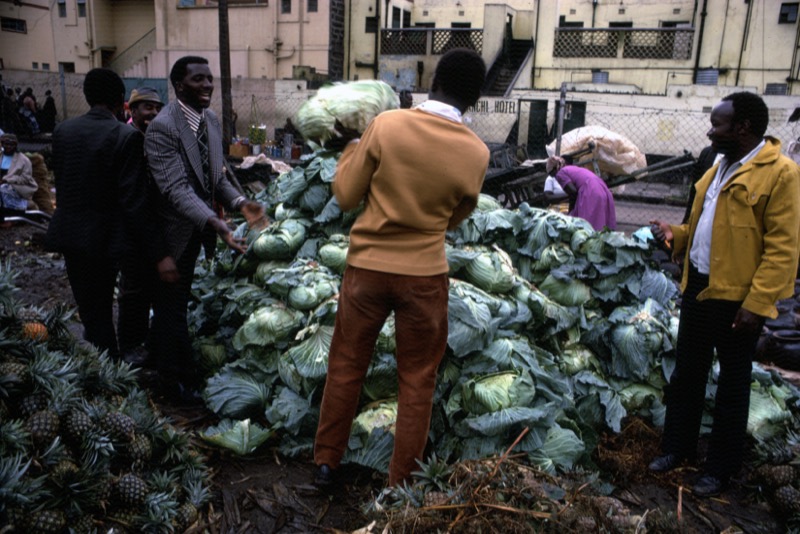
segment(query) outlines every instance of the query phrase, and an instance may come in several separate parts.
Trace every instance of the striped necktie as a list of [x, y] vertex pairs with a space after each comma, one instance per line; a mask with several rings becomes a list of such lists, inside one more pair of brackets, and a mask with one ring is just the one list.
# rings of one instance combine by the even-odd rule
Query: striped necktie
[[197, 133], [197, 139], [201, 160], [203, 173], [204, 187], [208, 190], [210, 190], [210, 168], [209, 155], [208, 138], [207, 125], [204, 117], [199, 123]]

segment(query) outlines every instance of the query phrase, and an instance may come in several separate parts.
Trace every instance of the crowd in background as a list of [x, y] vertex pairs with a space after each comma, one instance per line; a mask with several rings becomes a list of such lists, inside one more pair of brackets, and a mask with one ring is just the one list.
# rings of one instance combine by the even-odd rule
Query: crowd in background
[[2, 90], [2, 101], [0, 105], [0, 128], [1, 132], [7, 132], [26, 137], [52, 133], [57, 121], [57, 110], [54, 97], [49, 89], [45, 92], [44, 102], [39, 102], [34, 94], [33, 89], [29, 87], [24, 90], [20, 87], [12, 88], [0, 83], [0, 90]]

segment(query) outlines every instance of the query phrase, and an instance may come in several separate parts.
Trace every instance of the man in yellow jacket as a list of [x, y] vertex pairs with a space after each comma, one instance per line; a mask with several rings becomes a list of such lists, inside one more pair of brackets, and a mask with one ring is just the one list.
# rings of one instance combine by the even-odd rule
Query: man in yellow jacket
[[665, 395], [667, 409], [661, 454], [649, 464], [650, 471], [663, 472], [695, 458], [708, 376], [716, 348], [720, 370], [715, 400], [714, 419], [704, 472], [694, 486], [694, 495], [709, 496], [718, 495], [741, 466], [748, 415], [752, 360], [765, 317], [777, 317], [776, 300], [792, 296], [798, 260], [798, 242], [800, 231], [800, 167], [781, 153], [779, 140], [764, 135], [769, 119], [767, 106], [759, 96], [745, 91], [726, 96], [712, 110], [708, 135], [714, 149], [724, 156], [696, 183], [696, 195], [688, 223], [677, 226], [653, 220], [655, 237], [672, 241], [675, 254], [685, 253], [682, 287], [683, 293], [677, 349], [677, 363]]

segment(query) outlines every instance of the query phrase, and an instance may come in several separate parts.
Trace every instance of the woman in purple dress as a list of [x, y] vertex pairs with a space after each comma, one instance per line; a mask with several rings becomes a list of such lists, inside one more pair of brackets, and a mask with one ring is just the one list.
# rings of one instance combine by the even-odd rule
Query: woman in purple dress
[[587, 220], [597, 232], [605, 227], [616, 230], [616, 220], [614, 200], [611, 192], [603, 180], [588, 169], [572, 165], [567, 165], [564, 159], [556, 155], [547, 159], [546, 167], [548, 174], [554, 177], [569, 196], [573, 207], [569, 215]]

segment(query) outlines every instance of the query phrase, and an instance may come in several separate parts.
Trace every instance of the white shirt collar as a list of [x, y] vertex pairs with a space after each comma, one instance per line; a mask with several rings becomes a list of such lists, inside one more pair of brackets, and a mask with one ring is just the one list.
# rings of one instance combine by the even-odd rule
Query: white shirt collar
[[459, 109], [443, 102], [430, 99], [418, 105], [413, 109], [418, 109], [422, 111], [430, 113], [458, 123], [463, 123], [462, 114]]
[[178, 99], [179, 106], [183, 112], [186, 119], [192, 131], [196, 134], [199, 126], [200, 121], [204, 118], [204, 111], [199, 113], [195, 110]]

